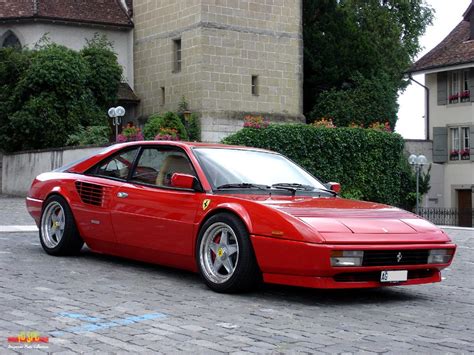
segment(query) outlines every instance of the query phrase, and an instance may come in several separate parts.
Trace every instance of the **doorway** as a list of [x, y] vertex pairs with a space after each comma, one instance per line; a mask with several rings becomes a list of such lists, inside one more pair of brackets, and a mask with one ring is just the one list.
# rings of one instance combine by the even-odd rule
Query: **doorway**
[[473, 209], [472, 200], [472, 189], [465, 190], [457, 190], [458, 200], [458, 204], [459, 218], [458, 222], [459, 226], [464, 227], [472, 227], [472, 213]]

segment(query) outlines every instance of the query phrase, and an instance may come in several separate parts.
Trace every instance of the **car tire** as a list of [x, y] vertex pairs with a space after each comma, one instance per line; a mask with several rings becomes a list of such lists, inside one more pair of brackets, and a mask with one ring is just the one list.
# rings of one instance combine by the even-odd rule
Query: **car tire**
[[233, 214], [227, 213], [220, 213], [211, 217], [205, 222], [200, 230], [197, 241], [196, 252], [196, 260], [199, 270], [201, 276], [208, 287], [217, 292], [226, 293], [233, 293], [253, 290], [261, 281], [261, 276], [247, 229], [241, 220]]
[[79, 234], [70, 208], [66, 200], [62, 197], [58, 195], [53, 195], [44, 202], [41, 215], [39, 230], [39, 235], [41, 244], [46, 253], [56, 256], [75, 255], [79, 253], [84, 244], [83, 240]]

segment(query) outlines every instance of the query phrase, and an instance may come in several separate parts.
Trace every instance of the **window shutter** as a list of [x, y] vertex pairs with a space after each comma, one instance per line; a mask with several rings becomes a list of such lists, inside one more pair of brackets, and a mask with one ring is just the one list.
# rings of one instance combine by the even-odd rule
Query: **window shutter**
[[469, 89], [471, 94], [470, 97], [470, 101], [473, 102], [474, 102], [474, 68], [470, 68], [469, 73]]
[[471, 125], [469, 128], [470, 134], [470, 138], [469, 142], [470, 148], [470, 160], [473, 161], [474, 161], [474, 125]]
[[447, 162], [447, 158], [448, 154], [447, 150], [448, 146], [448, 129], [445, 127], [433, 127], [433, 163], [443, 163]]
[[447, 72], [440, 72], [438, 73], [437, 74], [437, 101], [438, 105], [446, 105], [447, 103]]

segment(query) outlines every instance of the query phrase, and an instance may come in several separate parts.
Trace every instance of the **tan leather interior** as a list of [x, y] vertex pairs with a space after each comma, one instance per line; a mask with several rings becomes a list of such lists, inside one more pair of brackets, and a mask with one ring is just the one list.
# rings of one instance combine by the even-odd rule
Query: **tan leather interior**
[[172, 174], [177, 173], [187, 174], [191, 175], [195, 175], [193, 170], [189, 162], [185, 157], [178, 155], [171, 155], [166, 157], [161, 168], [156, 181], [156, 185], [161, 186], [170, 186], [170, 181]]

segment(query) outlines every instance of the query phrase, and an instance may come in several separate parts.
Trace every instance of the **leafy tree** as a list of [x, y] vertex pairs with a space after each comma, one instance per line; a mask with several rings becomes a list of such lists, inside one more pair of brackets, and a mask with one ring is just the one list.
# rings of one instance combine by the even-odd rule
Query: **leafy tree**
[[90, 118], [82, 113], [91, 111], [90, 106], [92, 99], [92, 94], [86, 87], [86, 65], [78, 53], [65, 47], [52, 44], [32, 53], [29, 65], [21, 75], [12, 93], [8, 127], [5, 140], [5, 150], [34, 149], [50, 146], [54, 147], [64, 145], [68, 135], [74, 132], [79, 125]]
[[[305, 77], [304, 88], [304, 110], [311, 120], [322, 117], [332, 117], [336, 125], [345, 125], [349, 119], [340, 117], [344, 114], [365, 115], [357, 119], [367, 122], [388, 120], [393, 129], [396, 119], [395, 115], [398, 109], [396, 102], [398, 90], [405, 88], [407, 83], [403, 76], [420, 49], [419, 38], [424, 32], [427, 25], [431, 24], [433, 11], [423, 0], [304, 0], [303, 16]], [[363, 95], [365, 99], [355, 100], [356, 95]], [[386, 102], [380, 108], [382, 99]], [[358, 108], [349, 108], [353, 105]], [[346, 107], [335, 108], [342, 105]]]
[[10, 125], [9, 116], [14, 109], [13, 95], [16, 85], [30, 64], [31, 55], [31, 51], [25, 50], [18, 50], [11, 48], [2, 48], [0, 51], [0, 150], [5, 147], [10, 135]]
[[[10, 49], [0, 49], [0, 148], [9, 151], [64, 146], [69, 136], [81, 133], [82, 127], [99, 126], [108, 127], [106, 112], [108, 105], [116, 100], [116, 94], [120, 80], [121, 69], [116, 60], [116, 56], [105, 43], [103, 37], [89, 42], [88, 46], [80, 52], [44, 40], [33, 50], [14, 51]], [[110, 75], [106, 83], [104, 75]]]
[[87, 76], [87, 85], [92, 92], [98, 106], [105, 110], [116, 103], [118, 87], [120, 83], [122, 74], [122, 69], [118, 62], [117, 56], [113, 49], [112, 43], [108, 41], [104, 34], [103, 36], [96, 34], [91, 40], [87, 40], [87, 44], [80, 52], [88, 67]]
[[111, 130], [109, 126], [90, 126], [85, 128], [80, 126], [78, 131], [76, 133], [69, 135], [66, 145], [92, 145], [94, 144], [99, 145], [104, 145], [109, 142], [109, 138], [111, 134]]
[[[354, 85], [348, 89], [338, 90], [334, 88], [322, 92], [319, 97], [310, 115], [315, 118], [326, 117], [331, 118], [336, 126], [350, 126], [352, 123], [366, 127], [375, 122], [389, 122], [391, 128], [395, 126], [398, 107], [396, 101], [397, 89], [386, 80], [373, 80], [364, 78], [361, 74], [357, 74], [352, 77]], [[379, 78], [388, 78], [383, 73]]]

